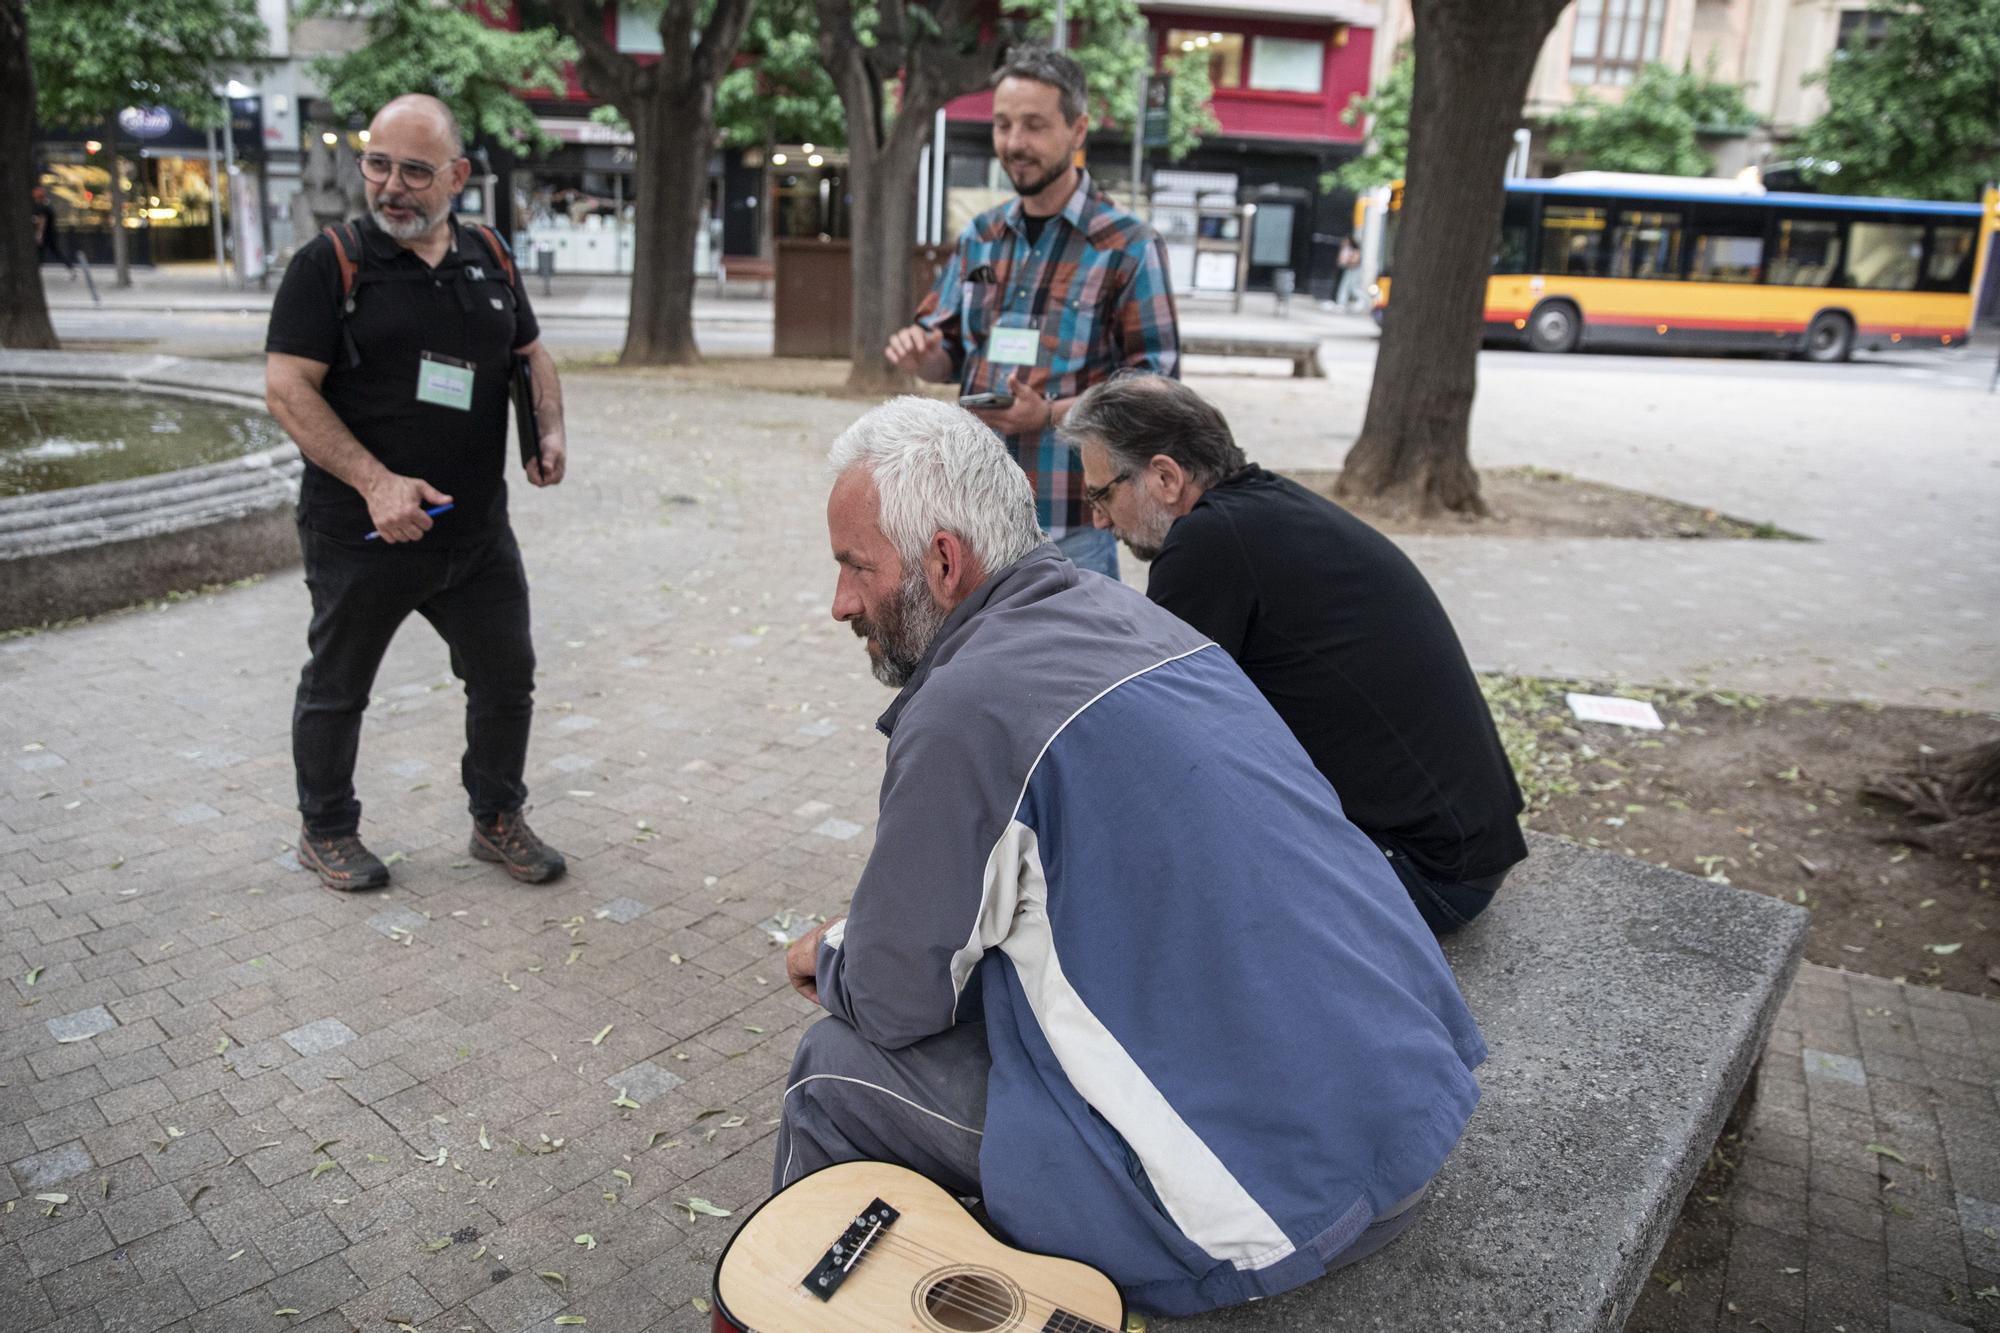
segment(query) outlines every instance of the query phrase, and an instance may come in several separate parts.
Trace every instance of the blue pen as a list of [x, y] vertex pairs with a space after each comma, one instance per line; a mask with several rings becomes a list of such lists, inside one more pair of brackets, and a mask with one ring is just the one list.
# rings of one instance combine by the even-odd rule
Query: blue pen
[[[428, 515], [434, 517], [453, 508], [454, 503], [446, 503], [433, 507], [426, 508], [424, 512]], [[372, 530], [365, 535], [364, 540], [374, 540], [380, 537], [380, 530]]]

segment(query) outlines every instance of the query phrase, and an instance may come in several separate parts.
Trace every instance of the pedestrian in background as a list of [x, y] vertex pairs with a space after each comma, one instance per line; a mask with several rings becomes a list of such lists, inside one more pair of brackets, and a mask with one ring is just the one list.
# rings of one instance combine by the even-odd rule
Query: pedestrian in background
[[300, 859], [331, 890], [354, 891], [386, 885], [390, 872], [357, 836], [361, 809], [352, 781], [362, 720], [377, 670], [396, 630], [412, 611], [427, 619], [449, 646], [451, 669], [466, 684], [467, 746], [460, 766], [473, 820], [469, 852], [530, 883], [562, 875], [565, 859], [535, 836], [522, 815], [535, 667], [525, 572], [508, 518], [505, 470], [510, 381], [519, 358], [530, 366], [541, 436], [524, 466], [532, 485], [555, 486], [565, 477], [566, 446], [558, 378], [504, 243], [488, 228], [460, 224], [450, 207], [471, 173], [458, 127], [442, 101], [408, 94], [378, 112], [359, 162], [370, 213], [311, 241], [293, 258], [274, 303], [267, 340], [267, 399], [306, 459], [299, 509], [300, 538], [313, 612], [292, 726], [301, 816]]
[[884, 355], [899, 369], [936, 383], [957, 380], [976, 415], [999, 435], [1032, 484], [1042, 526], [1074, 564], [1117, 577], [1116, 541], [1093, 528], [1075, 455], [1054, 430], [1078, 394], [1124, 367], [1178, 375], [1178, 334], [1162, 241], [1149, 225], [1114, 206], [1077, 162], [1088, 131], [1086, 77], [1076, 61], [1041, 46], [1017, 47], [995, 77], [992, 145], [1020, 198], [977, 216], [960, 236], [954, 253], [913, 323], [892, 336]]
[[1351, 234], [1342, 238], [1337, 256], [1339, 277], [1334, 297], [1334, 305], [1344, 311], [1352, 310], [1360, 293], [1359, 287], [1360, 267], [1362, 255]]
[[32, 188], [33, 213], [36, 236], [36, 259], [37, 265], [50, 256], [64, 266], [73, 281], [77, 278], [74, 262], [63, 250], [59, 241], [57, 216], [47, 197], [44, 187], [37, 185]]

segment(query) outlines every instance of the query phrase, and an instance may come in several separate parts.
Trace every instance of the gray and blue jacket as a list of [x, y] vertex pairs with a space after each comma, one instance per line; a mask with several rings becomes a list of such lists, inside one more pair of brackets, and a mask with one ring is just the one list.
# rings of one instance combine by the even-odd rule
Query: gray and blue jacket
[[876, 842], [845, 921], [828, 931], [816, 963], [821, 1003], [876, 1044], [893, 1049], [983, 1017], [991, 1057], [980, 1179], [989, 1216], [1014, 1244], [1098, 1266], [1141, 1308], [1178, 1315], [1276, 1294], [1315, 1278], [1372, 1220], [1431, 1180], [1474, 1109], [1485, 1046], [1437, 946], [1381, 852], [1343, 817], [1338, 796], [1228, 654], [1135, 591], [1076, 568], [1047, 544], [984, 582], [946, 621], [929, 655], [878, 724], [889, 740]]

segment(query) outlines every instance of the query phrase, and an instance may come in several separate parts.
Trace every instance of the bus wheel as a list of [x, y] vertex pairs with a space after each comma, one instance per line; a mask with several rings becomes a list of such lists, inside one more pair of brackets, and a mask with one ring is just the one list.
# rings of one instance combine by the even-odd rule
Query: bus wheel
[[1537, 352], [1562, 353], [1573, 351], [1579, 343], [1582, 331], [1582, 318], [1575, 306], [1563, 301], [1550, 301], [1536, 308], [1529, 319], [1527, 337], [1529, 347]]
[[1843, 314], [1829, 311], [1818, 314], [1811, 323], [1806, 334], [1803, 356], [1810, 361], [1824, 363], [1843, 362], [1849, 359], [1855, 343], [1855, 329], [1853, 323]]

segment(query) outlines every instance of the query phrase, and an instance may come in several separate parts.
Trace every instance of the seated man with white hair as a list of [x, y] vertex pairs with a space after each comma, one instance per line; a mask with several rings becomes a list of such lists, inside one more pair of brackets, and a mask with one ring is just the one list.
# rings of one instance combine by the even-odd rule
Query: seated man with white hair
[[841, 1160], [885, 1160], [914, 1168], [961, 1196], [980, 1196], [995, 1228], [1016, 1247], [1079, 1259], [1106, 1272], [1135, 1307], [1179, 1315], [1276, 1294], [1372, 1253], [1407, 1227], [1476, 1104], [1483, 1041], [1430, 932], [1375, 846], [1341, 816], [1338, 800], [1287, 728], [1227, 654], [1133, 590], [1075, 567], [1038, 530], [1033, 493], [996, 438], [959, 407], [905, 397], [871, 410], [834, 443], [828, 521], [838, 577], [832, 613], [865, 639], [877, 678], [901, 690], [877, 725], [889, 737], [876, 840], [846, 916], [797, 941], [787, 958], [790, 982], [830, 1014], [802, 1036], [785, 1095], [773, 1187]]

